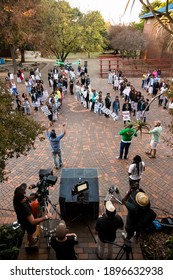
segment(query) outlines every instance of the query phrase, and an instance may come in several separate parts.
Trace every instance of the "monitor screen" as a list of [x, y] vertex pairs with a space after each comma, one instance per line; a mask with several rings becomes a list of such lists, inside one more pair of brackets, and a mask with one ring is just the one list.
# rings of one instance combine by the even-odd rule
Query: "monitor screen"
[[72, 195], [76, 195], [84, 191], [89, 189], [89, 185], [87, 181], [82, 181], [84, 182], [81, 182], [77, 184], [73, 187], [72, 194]]
[[88, 187], [87, 183], [83, 183], [82, 185], [77, 186], [77, 191], [80, 192], [88, 189]]

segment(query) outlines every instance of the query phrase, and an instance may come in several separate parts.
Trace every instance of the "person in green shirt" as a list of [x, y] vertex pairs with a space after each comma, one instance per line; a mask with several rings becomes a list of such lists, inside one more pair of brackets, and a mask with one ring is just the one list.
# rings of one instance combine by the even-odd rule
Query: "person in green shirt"
[[133, 136], [137, 137], [137, 134], [132, 124], [128, 124], [125, 128], [120, 131], [119, 133], [122, 137], [120, 144], [120, 150], [118, 159], [122, 159], [123, 157], [123, 153], [124, 155], [124, 159], [126, 160], [128, 158], [128, 154], [129, 148], [131, 144], [132, 138]]

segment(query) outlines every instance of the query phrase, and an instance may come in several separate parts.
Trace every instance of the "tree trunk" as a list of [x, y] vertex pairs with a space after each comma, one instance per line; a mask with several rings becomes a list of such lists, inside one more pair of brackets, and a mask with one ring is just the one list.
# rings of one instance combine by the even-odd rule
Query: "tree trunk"
[[25, 61], [25, 51], [22, 47], [20, 51], [21, 51], [21, 63], [24, 63]]
[[16, 55], [15, 54], [16, 50], [14, 46], [12, 45], [10, 45], [10, 50], [13, 63], [14, 73], [15, 75], [17, 71], [17, 66]]

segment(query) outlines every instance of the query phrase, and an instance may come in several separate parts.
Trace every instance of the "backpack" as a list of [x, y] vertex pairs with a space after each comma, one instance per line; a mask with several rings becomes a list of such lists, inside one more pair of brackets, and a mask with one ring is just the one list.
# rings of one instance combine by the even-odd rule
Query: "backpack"
[[152, 223], [155, 219], [157, 215], [156, 214], [151, 208], [147, 208], [149, 209], [145, 209], [142, 214], [138, 223], [138, 227], [142, 229], [145, 229], [152, 224]]

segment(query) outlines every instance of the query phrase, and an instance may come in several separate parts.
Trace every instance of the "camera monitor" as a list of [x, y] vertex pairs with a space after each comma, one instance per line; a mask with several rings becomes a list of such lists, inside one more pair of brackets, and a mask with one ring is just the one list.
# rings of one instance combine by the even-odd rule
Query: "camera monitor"
[[76, 195], [81, 193], [89, 189], [89, 186], [88, 181], [84, 181], [82, 182], [81, 182], [77, 184], [73, 187], [72, 194], [72, 195]]

